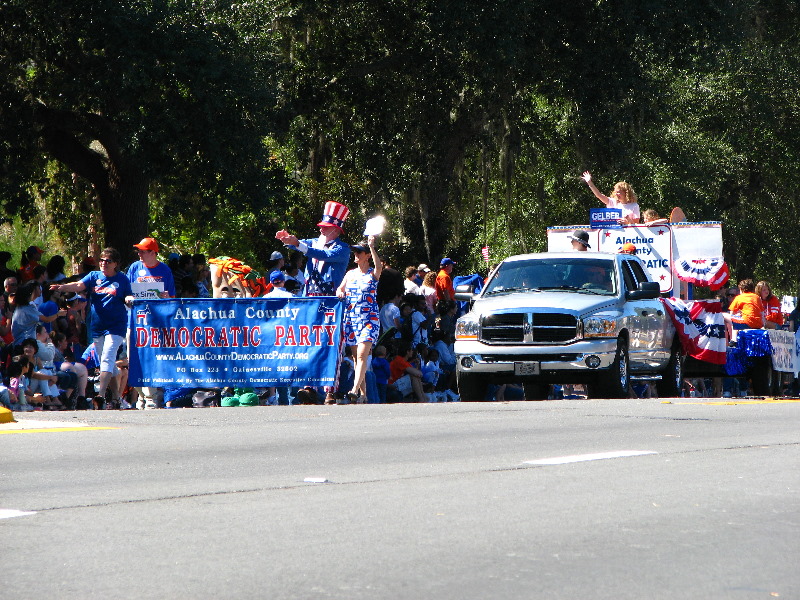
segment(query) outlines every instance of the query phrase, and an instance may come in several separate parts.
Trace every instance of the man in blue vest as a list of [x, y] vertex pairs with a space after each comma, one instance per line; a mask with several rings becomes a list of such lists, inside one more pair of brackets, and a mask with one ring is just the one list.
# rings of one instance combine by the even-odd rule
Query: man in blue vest
[[350, 246], [338, 238], [343, 232], [343, 224], [349, 213], [349, 208], [337, 202], [331, 201], [326, 203], [322, 219], [317, 225], [321, 233], [318, 238], [300, 239], [284, 230], [278, 231], [275, 237], [284, 244], [306, 255], [307, 259], [305, 274], [306, 280], [305, 296], [336, 296], [335, 291], [343, 279], [350, 260]]
[[[305, 273], [306, 285], [303, 296], [336, 296], [336, 290], [344, 278], [351, 255], [351, 247], [338, 238], [343, 232], [343, 224], [349, 213], [349, 208], [342, 204], [334, 201], [328, 201], [325, 206], [323, 217], [317, 225], [320, 231], [320, 237], [300, 240], [285, 230], [278, 231], [275, 237], [285, 245], [304, 254], [307, 259]], [[338, 374], [343, 342], [342, 338], [339, 350], [339, 360], [336, 367], [336, 379], [333, 386], [325, 386], [325, 404], [333, 404], [337, 403], [334, 393], [338, 387]]]

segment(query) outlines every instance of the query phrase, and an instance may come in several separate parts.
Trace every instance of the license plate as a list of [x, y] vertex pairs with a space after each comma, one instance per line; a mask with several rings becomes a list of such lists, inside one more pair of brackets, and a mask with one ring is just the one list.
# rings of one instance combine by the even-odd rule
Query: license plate
[[514, 362], [514, 371], [515, 375], [521, 376], [528, 375], [540, 375], [540, 362]]

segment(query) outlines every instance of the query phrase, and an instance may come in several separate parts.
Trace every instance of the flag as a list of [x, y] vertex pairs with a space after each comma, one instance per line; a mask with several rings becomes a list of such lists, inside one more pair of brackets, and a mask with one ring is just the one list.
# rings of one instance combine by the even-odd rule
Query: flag
[[489, 250], [488, 246], [484, 246], [483, 248], [482, 246], [481, 253], [483, 258], [486, 263], [489, 263]]
[[677, 298], [662, 298], [661, 300], [672, 320], [684, 350], [686, 354], [700, 360], [715, 364], [725, 364], [726, 360], [727, 346], [724, 321], [721, 304], [718, 300], [702, 300], [686, 302]]

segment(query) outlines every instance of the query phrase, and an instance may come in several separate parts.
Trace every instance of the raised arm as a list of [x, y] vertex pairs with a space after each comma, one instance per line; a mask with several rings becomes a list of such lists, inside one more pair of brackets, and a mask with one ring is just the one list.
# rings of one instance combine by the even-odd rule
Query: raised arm
[[382, 270], [382, 263], [375, 247], [375, 236], [368, 236], [368, 246], [369, 246], [374, 265], [373, 274], [372, 274], [375, 280], [379, 280]]
[[582, 177], [586, 182], [593, 193], [598, 199], [606, 205], [610, 203], [611, 199], [607, 196], [601, 193], [594, 183], [590, 172], [587, 171], [583, 173]]

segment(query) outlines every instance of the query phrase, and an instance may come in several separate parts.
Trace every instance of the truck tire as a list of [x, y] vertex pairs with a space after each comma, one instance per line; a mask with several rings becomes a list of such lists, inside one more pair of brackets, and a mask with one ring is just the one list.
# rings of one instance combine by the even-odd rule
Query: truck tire
[[488, 389], [488, 380], [485, 374], [477, 373], [466, 373], [461, 371], [457, 371], [457, 385], [460, 397], [462, 402], [477, 402], [485, 400]]
[[667, 366], [662, 375], [662, 380], [656, 383], [656, 387], [659, 398], [665, 398], [680, 397], [683, 384], [683, 369], [685, 357], [680, 341], [676, 341], [673, 346]]
[[600, 380], [600, 389], [595, 391], [603, 393], [609, 398], [628, 398], [630, 393], [630, 387], [629, 358], [627, 341], [621, 337], [618, 341], [615, 359], [609, 369]]

